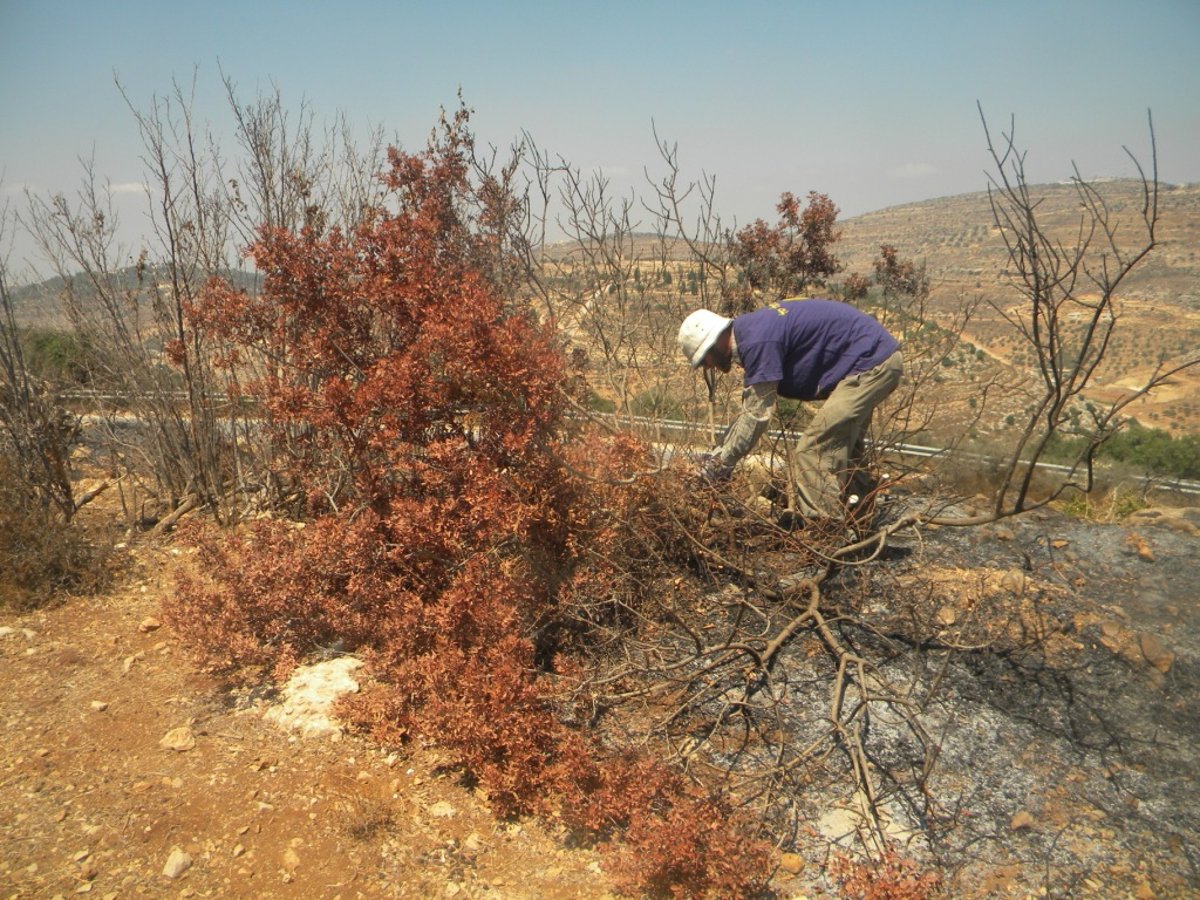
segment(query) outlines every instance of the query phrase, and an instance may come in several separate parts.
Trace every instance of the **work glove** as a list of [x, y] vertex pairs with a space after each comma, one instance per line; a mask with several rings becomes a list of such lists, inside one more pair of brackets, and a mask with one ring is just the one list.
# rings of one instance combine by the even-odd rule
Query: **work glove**
[[730, 479], [733, 467], [723, 463], [719, 455], [715, 454], [702, 454], [697, 461], [697, 479], [708, 486], [717, 487], [726, 484]]

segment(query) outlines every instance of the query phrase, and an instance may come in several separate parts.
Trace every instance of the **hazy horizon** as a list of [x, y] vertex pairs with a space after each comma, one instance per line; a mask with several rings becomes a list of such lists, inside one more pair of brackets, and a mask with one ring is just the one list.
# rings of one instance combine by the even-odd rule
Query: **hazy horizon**
[[[733, 9], [722, 3], [612, 2], [601, 8], [561, 2], [419, 4], [354, 0], [336, 6], [216, 1], [199, 7], [134, 0], [117, 5], [68, 0], [0, 0], [0, 203], [19, 210], [26, 190], [42, 197], [78, 191], [86, 158], [113, 193], [123, 241], [135, 247], [148, 228], [138, 125], [114, 78], [138, 111], [195, 80], [194, 117], [232, 154], [234, 142], [222, 75], [234, 81], [243, 102], [278, 89], [288, 110], [311, 109], [317, 129], [341, 113], [359, 134], [375, 126], [405, 149], [421, 149], [441, 110], [455, 108], [460, 89], [480, 144], [504, 149], [523, 134], [584, 172], [602, 172], [618, 196], [641, 190], [666, 172], [654, 136], [676, 147], [683, 180], [716, 177], [717, 210], [726, 224], [773, 218], [780, 193], [826, 193], [847, 218], [900, 205], [985, 190], [990, 162], [976, 103], [981, 104], [994, 136], [1013, 122], [1031, 183], [1053, 183], [1071, 177], [1073, 163], [1085, 178], [1137, 176], [1125, 146], [1145, 165], [1150, 155], [1147, 110], [1153, 110], [1160, 180], [1172, 184], [1200, 182], [1200, 54], [1200, 4], [1190, 0], [1148, 0], [1134, 8], [1117, 0], [1016, 0], [1001, 7], [940, 2], [746, 2]], [[10, 234], [1, 248], [17, 272], [32, 254], [28, 242]]]

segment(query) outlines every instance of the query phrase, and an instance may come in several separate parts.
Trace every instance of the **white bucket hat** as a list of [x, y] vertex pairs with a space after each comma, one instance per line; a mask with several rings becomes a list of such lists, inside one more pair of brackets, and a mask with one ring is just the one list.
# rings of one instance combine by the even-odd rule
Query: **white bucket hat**
[[679, 347], [693, 368], [699, 367], [709, 349], [713, 346], [720, 336], [732, 323], [731, 319], [705, 309], [701, 309], [693, 312], [686, 317], [679, 329], [678, 338]]

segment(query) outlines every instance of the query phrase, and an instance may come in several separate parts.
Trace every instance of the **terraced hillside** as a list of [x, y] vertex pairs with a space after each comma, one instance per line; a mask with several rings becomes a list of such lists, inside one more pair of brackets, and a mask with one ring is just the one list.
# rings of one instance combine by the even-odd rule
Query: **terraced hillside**
[[[884, 209], [842, 222], [843, 236], [839, 251], [847, 271], [869, 274], [880, 244], [894, 244], [902, 256], [925, 262], [932, 282], [934, 309], [948, 315], [966, 297], [982, 297], [985, 302], [964, 336], [995, 359], [1023, 369], [1030, 364], [1012, 327], [999, 312], [1020, 313], [1021, 297], [1003, 277], [1007, 261], [1004, 242], [993, 221], [987, 192], [980, 192]], [[1161, 187], [1159, 198], [1160, 217], [1154, 251], [1128, 278], [1119, 297], [1122, 320], [1109, 350], [1109, 365], [1101, 372], [1097, 400], [1139, 387], [1159, 360], [1177, 360], [1200, 349], [1200, 184]], [[1191, 372], [1149, 400], [1130, 408], [1145, 424], [1175, 430], [1200, 431], [1200, 372]], [[1081, 209], [1076, 190], [1071, 184], [1035, 185], [1031, 192], [1039, 199], [1038, 216], [1045, 230], [1069, 248], [1078, 240]], [[1141, 183], [1115, 180], [1097, 184], [1118, 227], [1118, 239], [1132, 245], [1140, 240]]]

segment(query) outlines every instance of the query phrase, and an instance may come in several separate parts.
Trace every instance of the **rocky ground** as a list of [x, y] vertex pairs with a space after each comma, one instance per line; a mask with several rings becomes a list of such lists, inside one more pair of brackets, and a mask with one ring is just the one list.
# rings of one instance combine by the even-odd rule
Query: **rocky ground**
[[[0, 612], [0, 817], [0, 879], [4, 896], [374, 897], [379, 896], [605, 897], [613, 893], [595, 852], [567, 846], [550, 825], [497, 822], [429, 747], [396, 756], [348, 736], [302, 736], [268, 720], [281, 699], [227, 691], [199, 672], [156, 616], [180, 552], [166, 542], [124, 546], [128, 573], [113, 591], [26, 614]], [[929, 603], [952, 636], [980, 604], [1017, 601], [1045, 626], [1037, 648], [924, 653], [924, 665], [939, 667], [936, 696], [922, 714], [939, 747], [938, 771], [915, 804], [911, 786], [888, 795], [911, 849], [943, 867], [952, 896], [1180, 897], [1200, 894], [1200, 789], [1196, 788], [1200, 643], [1200, 579], [1196, 511], [1180, 510], [1113, 525], [1082, 523], [1053, 513], [984, 529], [931, 531], [883, 566], [887, 582], [861, 612], [875, 616], [887, 641], [902, 641], [905, 623], [890, 620], [888, 597], [918, 576], [936, 585]], [[815, 846], [807, 856], [790, 856], [772, 884], [781, 898], [830, 892]], [[883, 755], [880, 771], [904, 762], [902, 742], [888, 743], [886, 717], [874, 721]], [[855, 826], [830, 807], [811, 814], [829, 841]], [[895, 654], [881, 677], [911, 677], [913, 654]]]

